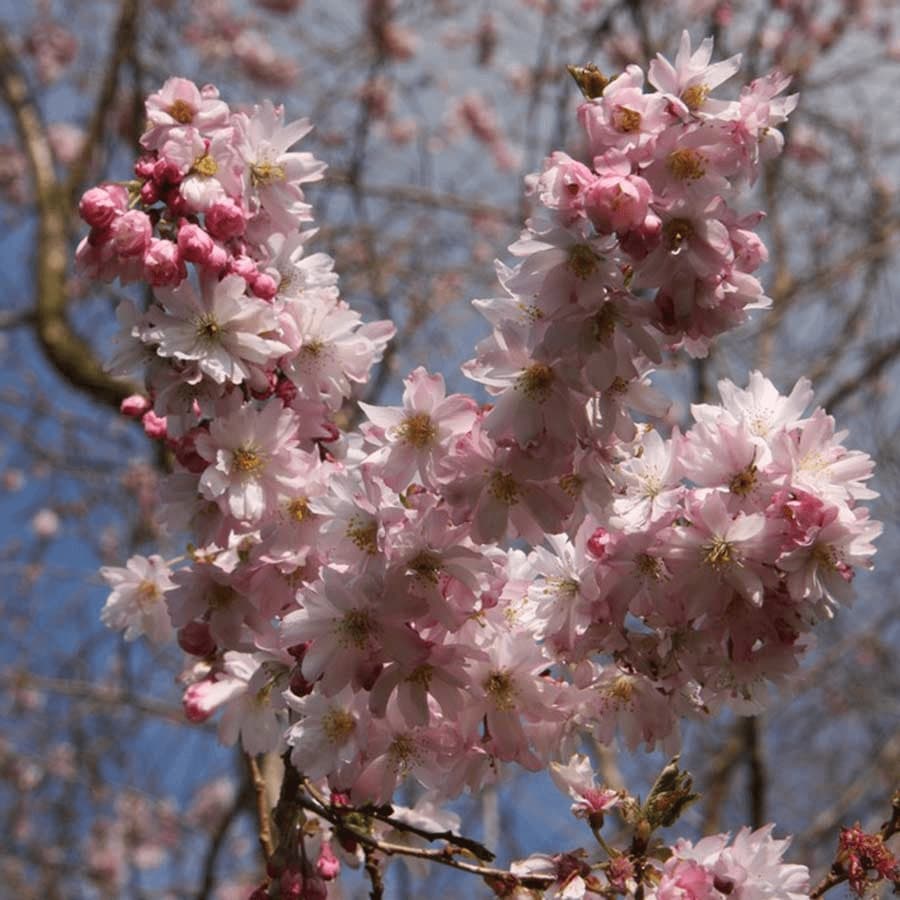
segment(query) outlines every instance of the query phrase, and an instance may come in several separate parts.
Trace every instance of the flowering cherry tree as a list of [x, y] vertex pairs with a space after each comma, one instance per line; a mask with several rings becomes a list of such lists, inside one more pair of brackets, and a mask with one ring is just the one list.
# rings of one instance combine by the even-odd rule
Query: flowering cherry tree
[[[400, 407], [361, 403], [362, 425], [349, 429], [347, 411], [395, 332], [390, 322], [366, 322], [340, 298], [331, 258], [307, 249], [315, 234], [303, 185], [323, 178], [323, 163], [294, 147], [311, 129], [267, 101], [247, 111], [232, 110], [215, 88], [172, 77], [150, 98], [134, 181], [90, 188], [79, 208], [91, 231], [77, 249], [78, 265], [94, 278], [152, 285], [150, 304], [122, 303], [114, 374], [143, 377], [146, 390], [121, 404], [175, 460], [163, 490], [165, 523], [190, 537], [184, 557], [138, 556], [102, 571], [112, 589], [102, 616], [129, 639], [176, 640], [189, 661], [183, 673], [185, 713], [195, 723], [217, 716], [220, 739], [246, 752], [258, 791], [259, 837], [268, 872], [253, 897], [325, 898], [345, 867], [365, 866], [373, 897], [383, 896], [382, 867], [392, 855], [416, 857], [473, 874], [501, 897], [816, 897], [845, 879], [860, 894], [875, 880], [900, 878], [886, 841], [898, 828], [900, 797], [880, 835], [846, 829], [831, 875], [816, 888], [770, 825], [691, 841], [658, 836], [697, 798], [676, 754], [644, 799], [600, 783], [586, 748], [621, 740], [630, 748], [678, 750], [680, 720], [763, 710], [771, 690], [795, 677], [816, 625], [851, 602], [854, 574], [870, 566], [881, 524], [869, 517], [871, 458], [850, 448], [803, 378], [785, 395], [756, 370], [745, 387], [722, 380], [719, 404], [696, 403], [688, 429], [670, 428], [667, 399], [651, 376], [678, 353], [702, 359], [716, 339], [771, 303], [755, 273], [768, 256], [745, 198], [764, 164], [782, 151], [781, 129], [798, 102], [778, 72], [755, 79], [729, 101], [716, 90], [739, 71], [739, 56], [713, 63], [711, 38], [694, 49], [686, 32], [677, 55], [608, 79], [592, 65], [571, 70], [584, 98], [577, 115], [587, 150], [581, 161], [557, 150], [526, 183], [535, 211], [498, 270], [500, 295], [475, 302], [493, 330], [462, 369], [490, 401], [447, 392], [443, 377], [418, 367], [406, 377]], [[591, 849], [550, 848], [502, 869], [442, 806], [465, 791], [477, 793], [514, 768], [549, 774], [591, 832]], [[259, 766], [262, 754], [281, 754], [286, 764], [277, 803], [269, 804]], [[395, 799], [409, 778], [426, 792], [413, 809]], [[616, 816], [629, 836], [618, 845], [601, 830]]]

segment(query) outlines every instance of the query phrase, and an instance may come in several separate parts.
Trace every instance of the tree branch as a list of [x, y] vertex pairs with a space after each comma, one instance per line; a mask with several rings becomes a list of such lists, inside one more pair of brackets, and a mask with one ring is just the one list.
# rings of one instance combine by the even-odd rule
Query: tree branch
[[111, 44], [111, 52], [80, 151], [70, 168], [66, 181], [63, 198], [67, 205], [74, 205], [86, 178], [94, 151], [103, 139], [107, 119], [113, 108], [119, 86], [119, 74], [123, 64], [135, 54], [139, 0], [122, 0]]
[[53, 155], [39, 111], [31, 97], [24, 75], [8, 38], [0, 31], [0, 91], [11, 114], [30, 167], [37, 205], [38, 226], [35, 242], [35, 309], [37, 338], [44, 354], [56, 371], [73, 386], [86, 392], [97, 401], [118, 409], [122, 400], [137, 390], [131, 385], [110, 377], [103, 369], [89, 344], [74, 331], [66, 314], [68, 295], [66, 281], [69, 247], [67, 238], [71, 216], [66, 193], [56, 177]]

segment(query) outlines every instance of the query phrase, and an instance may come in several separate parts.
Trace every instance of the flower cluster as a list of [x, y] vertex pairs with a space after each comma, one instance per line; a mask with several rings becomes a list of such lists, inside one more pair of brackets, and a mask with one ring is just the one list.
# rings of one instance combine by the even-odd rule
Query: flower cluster
[[[125, 303], [119, 314], [124, 333], [114, 372], [144, 366], [149, 397], [132, 397], [125, 409], [171, 446], [178, 463], [163, 492], [168, 525], [192, 532], [188, 564], [174, 571], [156, 556], [104, 571], [114, 588], [103, 617], [112, 626], [163, 641], [171, 628], [193, 661], [186, 674], [185, 711], [194, 722], [221, 711], [220, 737], [254, 754], [289, 748], [294, 765], [331, 797], [348, 795], [353, 803], [387, 803], [407, 775], [446, 798], [492, 781], [507, 762], [536, 771], [570, 756], [587, 733], [605, 744], [620, 732], [630, 746], [677, 743], [677, 719], [726, 705], [743, 712], [760, 709], [768, 686], [795, 670], [813, 624], [850, 599], [853, 574], [870, 563], [880, 526], [868, 516], [870, 458], [846, 448], [832, 418], [819, 408], [807, 415], [813, 392], [804, 379], [785, 397], [758, 372], [745, 390], [722, 381], [721, 404], [693, 406], [694, 425], [666, 436], [633, 416], [659, 417], [668, 406], [648, 378], [667, 348], [703, 353], [709, 340], [767, 302], [753, 272], [766, 257], [752, 216], [739, 216], [731, 203], [781, 142], [777, 128], [794, 104], [778, 75], [760, 79], [730, 102], [710, 96], [737, 68], [737, 59], [710, 65], [711, 42], [692, 53], [686, 36], [674, 66], [660, 58], [649, 69], [655, 92], [644, 93], [641, 70], [631, 67], [579, 110], [592, 164], [556, 152], [530, 184], [541, 208], [512, 250], [519, 263], [497, 267], [506, 296], [475, 302], [494, 328], [464, 370], [493, 396], [483, 407], [420, 367], [408, 375], [399, 407], [361, 405], [367, 420], [358, 433], [341, 433], [333, 416], [380, 355], [393, 330], [388, 323], [365, 324], [340, 300], [328, 257], [304, 253], [310, 212], [300, 185], [321, 176], [321, 164], [289, 149], [309, 129], [267, 103], [249, 115], [232, 113], [214, 90], [174, 78], [150, 98], [137, 184], [92, 189], [81, 204], [92, 231], [78, 252], [82, 264], [100, 276], [149, 280], [156, 299], [145, 312]], [[776, 867], [784, 844], [741, 832], [730, 851], [723, 841], [683, 846], [659, 878], [659, 895], [682, 896], [689, 880], [705, 898], [746, 876], [736, 856]], [[573, 793], [577, 813], [595, 823], [617, 798], [591, 784]]]

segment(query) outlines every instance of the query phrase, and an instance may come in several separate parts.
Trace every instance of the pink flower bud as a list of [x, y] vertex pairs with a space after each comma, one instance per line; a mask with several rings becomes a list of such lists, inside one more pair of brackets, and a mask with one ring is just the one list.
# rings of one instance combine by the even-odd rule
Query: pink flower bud
[[283, 379], [278, 382], [275, 392], [284, 405], [287, 406], [297, 397], [297, 389], [295, 384], [287, 379]]
[[82, 219], [93, 228], [105, 229], [110, 226], [117, 215], [127, 209], [128, 198], [127, 191], [121, 186], [112, 184], [91, 188], [83, 195], [79, 204], [79, 213]]
[[160, 158], [154, 163], [152, 176], [154, 181], [160, 186], [167, 185], [176, 185], [180, 183], [182, 179], [182, 174], [178, 164], [171, 160]]
[[167, 425], [166, 418], [159, 416], [151, 410], [148, 410], [142, 417], [141, 421], [145, 432], [150, 439], [164, 439], [167, 434]]
[[136, 210], [132, 210], [119, 216], [111, 226], [112, 238], [116, 253], [120, 256], [129, 257], [138, 256], [144, 253], [150, 243], [152, 235], [152, 224], [146, 213]]
[[254, 398], [261, 400], [267, 399], [275, 393], [278, 383], [278, 375], [273, 371], [265, 374], [266, 380], [266, 384], [264, 388], [251, 389], [251, 393]]
[[93, 247], [98, 248], [106, 247], [112, 240], [112, 228], [92, 228], [87, 238], [87, 242]]
[[620, 244], [623, 250], [636, 260], [642, 260], [659, 244], [662, 228], [662, 222], [655, 214], [649, 213], [639, 227], [620, 236]]
[[172, 443], [172, 448], [179, 463], [191, 473], [200, 474], [206, 469], [208, 462], [196, 452], [195, 439], [198, 434], [206, 433], [206, 429], [196, 427], [186, 434], [179, 440]]
[[148, 179], [152, 178], [156, 161], [155, 157], [147, 156], [143, 156], [137, 160], [134, 166], [134, 171], [136, 176], [141, 179]]
[[603, 558], [606, 552], [606, 547], [609, 541], [609, 534], [604, 528], [597, 528], [590, 537], [587, 542], [587, 547], [588, 551], [595, 559], [599, 560]]
[[229, 272], [240, 276], [250, 283], [258, 276], [258, 270], [255, 261], [246, 256], [233, 257], [229, 264]]
[[216, 697], [211, 689], [216, 683], [210, 679], [205, 679], [188, 686], [184, 694], [182, 703], [186, 718], [192, 723], [201, 723], [207, 720], [215, 711], [218, 705], [215, 701]]
[[266, 274], [260, 274], [251, 282], [251, 290], [254, 295], [266, 301], [271, 301], [276, 295], [278, 291], [278, 283], [270, 276]]
[[225, 241], [243, 234], [246, 228], [246, 215], [239, 205], [232, 199], [227, 198], [212, 205], [206, 213], [205, 220], [206, 228], [213, 237], [219, 240]]
[[124, 415], [130, 418], [140, 418], [152, 408], [149, 399], [139, 394], [133, 394], [122, 401], [120, 405], [120, 412]]
[[140, 192], [141, 201], [148, 206], [155, 204], [159, 200], [160, 196], [158, 185], [155, 182], [147, 180], [141, 187]]
[[173, 216], [182, 216], [190, 214], [193, 210], [190, 209], [189, 205], [182, 196], [177, 186], [170, 186], [161, 189], [161, 198], [166, 205]]
[[214, 248], [214, 242], [207, 232], [198, 225], [185, 222], [179, 229], [177, 239], [177, 244], [184, 260], [205, 266]]
[[187, 272], [178, 247], [174, 242], [165, 240], [153, 239], [144, 255], [143, 260], [146, 278], [153, 287], [176, 286], [187, 277]]
[[652, 191], [647, 181], [639, 176], [632, 175], [607, 174], [597, 179], [587, 191], [585, 199], [585, 212], [599, 231], [606, 233], [616, 232], [623, 233], [640, 226], [647, 214]]
[[217, 648], [216, 642], [212, 637], [208, 623], [195, 621], [182, 627], [177, 634], [177, 641], [182, 650], [191, 655], [199, 657], [209, 656], [215, 652]]
[[340, 862], [334, 853], [329, 842], [323, 840], [321, 845], [318, 859], [316, 863], [316, 871], [324, 880], [331, 880], [337, 877], [340, 872]]
[[220, 244], [214, 243], [206, 262], [207, 267], [216, 271], [220, 271], [227, 266], [229, 258], [228, 252]]

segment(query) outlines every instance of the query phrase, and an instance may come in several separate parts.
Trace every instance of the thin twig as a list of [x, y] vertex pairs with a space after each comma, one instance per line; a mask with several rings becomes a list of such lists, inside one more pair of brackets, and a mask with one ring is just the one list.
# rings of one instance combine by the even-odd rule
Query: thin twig
[[274, 851], [274, 847], [271, 828], [271, 821], [265, 781], [255, 756], [251, 754], [246, 754], [246, 758], [249, 772], [250, 781], [255, 794], [260, 846], [267, 864], [272, 858]]

